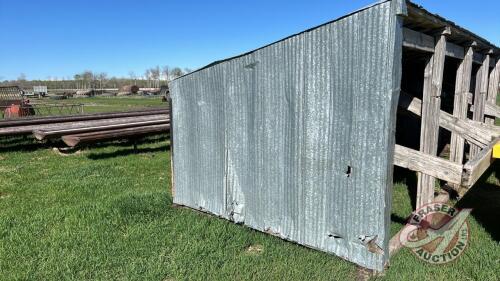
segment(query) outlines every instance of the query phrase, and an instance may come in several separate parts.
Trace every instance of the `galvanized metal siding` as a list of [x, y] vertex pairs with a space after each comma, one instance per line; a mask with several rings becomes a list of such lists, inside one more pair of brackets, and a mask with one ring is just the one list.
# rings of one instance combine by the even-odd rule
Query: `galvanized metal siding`
[[[197, 208], [249, 226], [314, 248], [333, 253], [366, 267], [381, 270], [388, 258], [389, 229], [395, 108], [400, 76], [400, 22], [396, 19], [395, 2], [386, 2], [361, 11], [350, 16], [276, 43], [243, 56], [219, 63], [172, 82], [174, 133], [174, 159], [175, 203]], [[370, 252], [366, 242], [371, 239], [385, 254]]]

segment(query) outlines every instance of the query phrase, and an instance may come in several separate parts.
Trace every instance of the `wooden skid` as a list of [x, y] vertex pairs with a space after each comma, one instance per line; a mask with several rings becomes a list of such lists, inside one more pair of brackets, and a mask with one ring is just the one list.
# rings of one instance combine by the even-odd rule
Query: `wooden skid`
[[477, 181], [493, 162], [492, 153], [493, 146], [500, 141], [500, 138], [496, 138], [485, 148], [478, 153], [476, 157], [472, 159], [463, 165], [444, 159], [402, 146], [398, 145], [395, 146], [394, 161], [394, 165], [405, 168], [455, 184], [460, 186], [460, 189], [467, 189], [474, 185]]
[[394, 165], [409, 169], [415, 171], [456, 184], [461, 184], [462, 180], [462, 170], [463, 166], [459, 164], [434, 156], [399, 145], [395, 145], [394, 161]]
[[488, 168], [495, 159], [492, 157], [492, 153], [493, 147], [500, 139], [500, 138], [493, 141], [484, 149], [479, 152], [476, 157], [470, 160], [464, 164], [464, 172], [462, 178], [462, 185], [468, 187], [474, 185], [477, 181], [483, 174]]
[[[434, 52], [427, 62], [424, 73], [424, 81], [421, 116], [420, 151], [435, 156], [437, 153], [439, 130], [439, 120], [441, 100], [441, 94], [447, 43], [446, 37], [450, 31], [445, 29], [436, 40], [434, 48]], [[435, 178], [426, 174], [418, 173], [417, 184], [417, 207], [430, 203], [434, 190], [435, 182]]]
[[[477, 74], [476, 83], [476, 87], [474, 96], [473, 113], [473, 120], [481, 123], [485, 121], [485, 104], [487, 100], [488, 84], [489, 74], [490, 56], [491, 55], [487, 54], [484, 59], [483, 63], [480, 68]], [[473, 144], [470, 150], [470, 156], [473, 157], [480, 151], [481, 147]]]
[[[472, 70], [473, 50], [472, 46], [469, 46], [464, 57], [457, 70], [455, 86], [454, 104], [453, 111], [453, 116], [458, 119], [465, 120], [467, 119], [468, 100], [468, 91], [470, 86]], [[450, 143], [450, 160], [461, 164], [463, 163], [465, 147], [465, 140], [462, 135], [456, 132], [452, 131]]]
[[[485, 148], [491, 141], [493, 139], [500, 136], [500, 127], [488, 126], [485, 124], [466, 119], [460, 119], [444, 111], [440, 111], [438, 118], [439, 118], [439, 126], [457, 134], [471, 143]], [[418, 116], [421, 116], [422, 101], [419, 99], [402, 92], [400, 95], [399, 103], [399, 107], [409, 111]]]
[[[500, 118], [500, 107], [495, 104], [488, 101], [485, 105], [485, 114], [491, 116], [495, 117]], [[492, 124], [491, 122], [490, 124]]]

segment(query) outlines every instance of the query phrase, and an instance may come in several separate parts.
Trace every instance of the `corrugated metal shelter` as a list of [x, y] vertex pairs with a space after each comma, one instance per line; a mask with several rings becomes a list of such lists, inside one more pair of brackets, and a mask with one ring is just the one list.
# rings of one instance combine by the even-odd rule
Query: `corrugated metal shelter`
[[[434, 39], [435, 30], [452, 25], [455, 42], [473, 39], [484, 49], [496, 48], [483, 39], [412, 4], [401, 0], [392, 0], [378, 3], [336, 20], [292, 36], [240, 56], [216, 62], [175, 80], [170, 84], [172, 113], [174, 203], [205, 211], [264, 232], [342, 257], [370, 269], [383, 270], [389, 258], [389, 231], [394, 153], [401, 153], [395, 144], [395, 135], [398, 103], [401, 87], [403, 63], [403, 47], [424, 53], [432, 64], [437, 52], [438, 39]], [[425, 175], [437, 176], [430, 172], [412, 167]], [[428, 151], [419, 156], [438, 158]], [[429, 38], [430, 50], [423, 50]], [[411, 169], [408, 163], [395, 163]], [[411, 153], [420, 153], [404, 147]]]

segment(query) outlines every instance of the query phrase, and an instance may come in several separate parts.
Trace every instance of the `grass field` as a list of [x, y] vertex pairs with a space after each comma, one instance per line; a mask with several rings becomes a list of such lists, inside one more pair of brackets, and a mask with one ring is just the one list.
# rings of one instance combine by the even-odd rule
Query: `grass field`
[[[219, 219], [184, 208], [173, 208], [169, 190], [170, 176], [169, 172], [170, 156], [168, 141], [164, 136], [144, 140], [137, 154], [133, 152], [132, 145], [126, 142], [115, 142], [86, 149], [75, 155], [61, 156], [48, 147], [20, 138], [0, 140], [0, 280], [353, 280], [356, 274], [356, 266], [334, 256], [310, 249]], [[500, 207], [499, 166], [495, 166], [458, 204], [462, 207], [474, 207], [473, 216], [468, 220], [471, 227], [471, 241], [463, 256], [453, 263], [441, 266], [430, 265], [420, 261], [405, 248], [391, 260], [391, 267], [380, 280], [500, 280], [500, 234], [499, 223]], [[396, 233], [403, 225], [405, 217], [412, 211], [407, 184], [411, 179], [398, 176], [394, 187], [392, 233]], [[85, 103], [95, 103], [88, 110], [107, 108], [112, 110], [162, 104], [155, 99], [84, 99]]]
[[154, 107], [165, 106], [166, 104], [161, 101], [161, 97], [157, 96], [148, 97], [132, 96], [129, 97], [125, 96], [123, 97], [101, 97], [79, 98], [74, 98], [63, 100], [52, 100], [46, 98], [42, 100], [35, 99], [31, 101], [32, 103], [47, 104], [82, 104], [84, 105], [83, 109], [84, 113], [91, 113], [115, 111], [125, 111], [135, 109], [141, 109], [149, 107]]

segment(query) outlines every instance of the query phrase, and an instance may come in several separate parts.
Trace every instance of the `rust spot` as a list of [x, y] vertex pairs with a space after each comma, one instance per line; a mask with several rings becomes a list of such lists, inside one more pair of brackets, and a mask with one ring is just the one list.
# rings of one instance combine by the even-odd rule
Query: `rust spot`
[[268, 227], [264, 229], [265, 233], [269, 234], [274, 236], [281, 237], [281, 234], [278, 232], [273, 231], [271, 228], [272, 227]]

